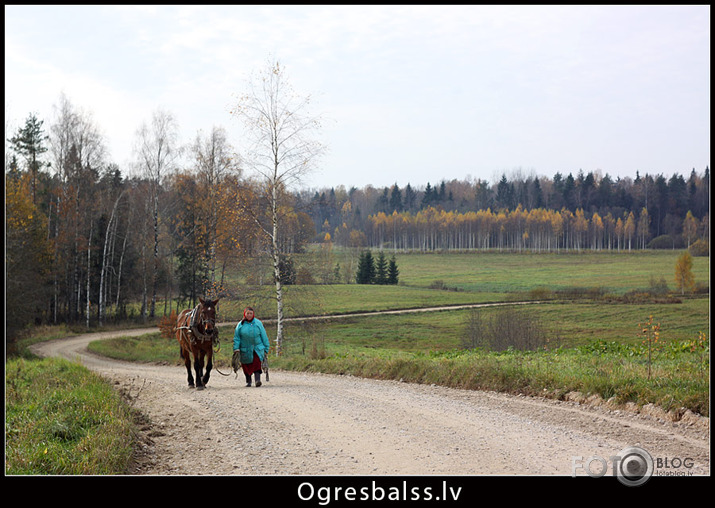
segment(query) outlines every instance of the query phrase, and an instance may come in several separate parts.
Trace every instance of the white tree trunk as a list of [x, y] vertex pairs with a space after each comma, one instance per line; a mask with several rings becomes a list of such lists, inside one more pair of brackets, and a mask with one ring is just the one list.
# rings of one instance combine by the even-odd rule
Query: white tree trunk
[[[282, 287], [280, 273], [280, 258], [278, 242], [278, 222], [276, 201], [274, 198], [272, 208], [272, 252], [275, 282], [277, 311], [276, 344], [276, 354], [279, 355], [282, 353], [283, 336], [283, 300]], [[274, 188], [273, 195], [275, 197], [276, 192]]]

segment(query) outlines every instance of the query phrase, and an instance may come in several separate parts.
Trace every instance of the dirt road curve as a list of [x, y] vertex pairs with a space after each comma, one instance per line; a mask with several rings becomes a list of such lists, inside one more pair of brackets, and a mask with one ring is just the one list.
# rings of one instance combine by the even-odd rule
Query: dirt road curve
[[214, 370], [206, 391], [187, 389], [184, 367], [141, 365], [112, 361], [89, 354], [85, 349], [89, 341], [120, 335], [141, 334], [154, 329], [95, 334], [38, 344], [34, 349], [40, 356], [58, 356], [76, 360], [113, 381], [119, 389], [127, 391], [148, 420], [143, 430], [143, 450], [133, 475], [491, 475], [572, 475], [573, 456], [610, 458], [629, 446], [640, 446], [656, 458], [693, 459], [675, 470], [680, 475], [710, 475], [708, 426], [661, 421], [626, 411], [614, 411], [572, 403], [387, 381], [366, 380], [349, 376], [317, 375], [272, 370], [269, 382], [260, 387], [245, 388], [243, 380], [223, 376]]

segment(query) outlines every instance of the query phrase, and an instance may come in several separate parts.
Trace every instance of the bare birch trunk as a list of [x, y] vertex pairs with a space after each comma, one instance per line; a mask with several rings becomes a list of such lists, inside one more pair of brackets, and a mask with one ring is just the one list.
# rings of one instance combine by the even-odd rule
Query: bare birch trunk
[[278, 224], [277, 201], [277, 190], [274, 184], [272, 191], [272, 202], [271, 206], [272, 210], [272, 254], [274, 271], [274, 275], [276, 291], [277, 315], [276, 348], [276, 354], [279, 355], [282, 353], [283, 334], [283, 300], [282, 287], [280, 273], [280, 258], [278, 242]]
[[91, 303], [90, 299], [91, 279], [91, 245], [93, 230], [93, 223], [91, 223], [89, 235], [87, 243], [87, 270], [86, 293], [86, 326], [89, 330], [90, 324], [90, 309]]
[[98, 322], [99, 326], [102, 326], [105, 309], [105, 284], [106, 274], [108, 270], [108, 253], [110, 242], [110, 234], [112, 230], [112, 226], [115, 219], [116, 211], [123, 194], [123, 192], [116, 200], [107, 225], [104, 241], [102, 260], [102, 266], [100, 274], [99, 299], [98, 304]]

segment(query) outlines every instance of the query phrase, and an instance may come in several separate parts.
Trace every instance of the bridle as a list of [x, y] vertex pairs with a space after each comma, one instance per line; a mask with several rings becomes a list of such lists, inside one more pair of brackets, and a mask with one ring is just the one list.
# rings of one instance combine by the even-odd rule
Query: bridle
[[[199, 319], [194, 322], [199, 322], [203, 331], [199, 330], [198, 324], [195, 324], [190, 328], [196, 338], [202, 341], [207, 340], [218, 340], [218, 331], [215, 325], [215, 318], [210, 318], [206, 317], [206, 310], [200, 303], [195, 310], [197, 311], [201, 308]], [[211, 325], [211, 333], [206, 333], [208, 323]]]
[[205, 331], [207, 328], [207, 324], [210, 324], [212, 330], [215, 330], [215, 318], [207, 318], [206, 315], [206, 309], [202, 309], [201, 314], [201, 324]]

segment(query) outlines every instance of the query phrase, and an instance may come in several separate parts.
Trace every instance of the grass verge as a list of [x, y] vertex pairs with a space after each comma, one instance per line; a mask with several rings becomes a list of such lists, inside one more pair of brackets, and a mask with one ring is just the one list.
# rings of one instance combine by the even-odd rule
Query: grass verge
[[273, 367], [308, 372], [317, 372], [447, 386], [464, 389], [475, 389], [538, 396], [563, 400], [569, 393], [577, 392], [587, 396], [596, 396], [619, 405], [631, 402], [641, 406], [652, 404], [679, 415], [688, 410], [709, 417], [709, 364], [703, 355], [691, 352], [689, 344], [673, 345], [670, 355], [665, 355], [651, 365], [652, 371], [649, 378], [647, 362], [642, 352], [623, 350], [618, 343], [594, 343], [576, 348], [526, 352], [521, 351], [491, 352], [458, 350], [443, 352], [421, 353], [381, 350], [366, 350], [350, 349], [326, 355], [293, 355], [270, 360]]
[[5, 471], [7, 475], [109, 475], [126, 473], [132, 460], [135, 431], [132, 411], [108, 382], [79, 364], [60, 359], [29, 360], [20, 358], [6, 362], [6, 418], [5, 422], [6, 442]]

